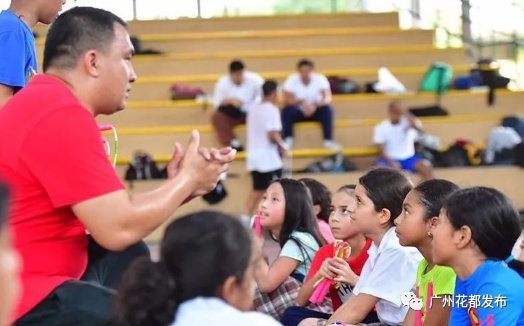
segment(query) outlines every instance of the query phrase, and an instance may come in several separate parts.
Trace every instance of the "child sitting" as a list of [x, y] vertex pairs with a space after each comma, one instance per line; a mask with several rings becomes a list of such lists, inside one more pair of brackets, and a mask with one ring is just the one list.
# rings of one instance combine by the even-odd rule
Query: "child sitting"
[[423, 306], [421, 311], [410, 309], [404, 321], [404, 326], [429, 325], [435, 326], [446, 325], [450, 315], [451, 306], [444, 304], [445, 297], [449, 299], [454, 293], [455, 281], [455, 274], [450, 267], [435, 265], [432, 254], [432, 228], [438, 221], [438, 216], [444, 200], [459, 188], [454, 183], [444, 180], [435, 179], [422, 183], [408, 193], [404, 201], [402, 213], [395, 221], [397, 235], [402, 246], [416, 247], [424, 257], [418, 267], [416, 283], [416, 297], [421, 299]]
[[306, 185], [311, 195], [314, 207], [314, 211], [316, 215], [318, 223], [318, 227], [321, 234], [328, 244], [332, 243], [336, 240], [333, 235], [329, 226], [329, 222], [331, 199], [331, 194], [325, 185], [318, 181], [314, 179], [308, 178], [303, 178], [298, 180]]
[[333, 196], [329, 216], [329, 225], [336, 239], [345, 241], [349, 244], [351, 252], [348, 259], [333, 258], [335, 253], [333, 243], [320, 248], [313, 261], [305, 282], [300, 291], [297, 300], [299, 307], [292, 307], [287, 309], [281, 321], [286, 326], [296, 326], [305, 318], [319, 318], [328, 319], [331, 315], [306, 308], [315, 289], [314, 285], [322, 278], [338, 281], [339, 286], [331, 285], [329, 291], [329, 298], [335, 311], [351, 297], [353, 288], [356, 283], [368, 256], [367, 252], [371, 245], [371, 240], [366, 238], [355, 226], [350, 217], [356, 206], [356, 200], [354, 196], [355, 185], [342, 186]]
[[255, 269], [255, 278], [258, 286], [258, 290], [255, 300], [255, 306], [258, 311], [267, 313], [276, 318], [280, 318], [286, 309], [294, 304], [301, 285], [311, 265], [313, 258], [321, 245], [325, 243], [319, 233], [313, 211], [313, 206], [306, 187], [299, 181], [288, 179], [282, 179], [272, 183], [266, 191], [259, 206], [259, 213], [261, 226], [267, 229], [275, 240], [280, 244], [281, 251], [278, 257], [270, 267], [264, 260], [259, 261]]
[[141, 326], [240, 325], [276, 326], [280, 324], [269, 317], [259, 313], [251, 312], [253, 299], [253, 268], [262, 257], [261, 252], [253, 245], [249, 233], [238, 220], [217, 212], [205, 211], [182, 217], [171, 223], [166, 230], [161, 245], [160, 262], [154, 263], [145, 259], [137, 260], [126, 274], [117, 297], [111, 325], [118, 326]]
[[436, 264], [450, 266], [455, 272], [457, 277], [449, 326], [476, 325], [524, 325], [524, 281], [517, 272], [507, 266], [506, 261], [510, 256], [511, 250], [521, 231], [518, 213], [508, 198], [494, 188], [477, 187], [456, 191], [444, 204], [437, 224], [433, 231], [433, 259]]
[[[357, 283], [349, 300], [336, 310], [326, 323], [342, 322], [350, 324], [381, 322], [392, 325], [400, 325], [406, 316], [408, 307], [402, 306], [401, 295], [411, 290], [415, 284], [417, 267], [422, 257], [415, 248], [407, 248], [401, 246], [395, 232], [394, 221], [401, 213], [403, 200], [412, 187], [410, 180], [401, 172], [388, 168], [376, 168], [360, 178], [355, 190], [357, 206], [351, 217], [356, 227], [374, 241], [368, 252], [369, 256], [364, 266]], [[299, 325], [317, 325], [317, 321], [309, 319], [304, 321]]]

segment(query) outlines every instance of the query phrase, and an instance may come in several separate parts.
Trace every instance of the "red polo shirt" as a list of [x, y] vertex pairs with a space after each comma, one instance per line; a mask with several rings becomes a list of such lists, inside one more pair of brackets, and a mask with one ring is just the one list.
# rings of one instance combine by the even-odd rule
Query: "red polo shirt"
[[[328, 258], [333, 258], [335, 252], [333, 244], [328, 244], [319, 249], [312, 262], [310, 270], [305, 280], [308, 281], [315, 276], [315, 275], [321, 267], [323, 262]], [[358, 256], [353, 259], [347, 261], [351, 269], [359, 276], [364, 265], [368, 258], [368, 251], [372, 243], [372, 239], [367, 239], [364, 249], [360, 252]], [[340, 307], [342, 303], [339, 292], [334, 286], [330, 286], [330, 295], [334, 311]], [[344, 291], [344, 289], [340, 289], [340, 291]], [[348, 289], [348, 290], [352, 292], [352, 289]]]
[[9, 222], [14, 236], [14, 245], [21, 256], [23, 264], [21, 279], [23, 290], [20, 302], [11, 321], [18, 319], [33, 308], [58, 286], [67, 280], [81, 278], [87, 266], [87, 239], [85, 229], [71, 209], [72, 205], [125, 188], [109, 161], [102, 144], [100, 133], [93, 115], [82, 105], [63, 81], [48, 75], [39, 75], [11, 99], [0, 112], [0, 175], [11, 186], [13, 193]]

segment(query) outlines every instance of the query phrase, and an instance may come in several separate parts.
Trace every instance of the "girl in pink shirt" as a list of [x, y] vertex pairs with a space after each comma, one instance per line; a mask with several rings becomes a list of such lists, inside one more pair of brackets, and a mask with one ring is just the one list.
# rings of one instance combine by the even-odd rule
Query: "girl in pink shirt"
[[331, 201], [331, 193], [325, 185], [314, 179], [308, 178], [303, 178], [298, 180], [304, 184], [308, 189], [312, 198], [313, 203], [314, 207], [314, 211], [317, 217], [319, 231], [328, 244], [333, 243], [335, 240], [328, 223], [329, 221]]

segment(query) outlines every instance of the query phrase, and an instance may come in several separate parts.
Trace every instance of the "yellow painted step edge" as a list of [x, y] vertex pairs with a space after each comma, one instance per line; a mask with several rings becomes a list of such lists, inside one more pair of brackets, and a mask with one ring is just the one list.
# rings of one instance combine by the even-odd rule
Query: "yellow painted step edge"
[[138, 55], [134, 57], [133, 61], [137, 62], [150, 61], [156, 62], [181, 60], [179, 61], [210, 59], [218, 59], [245, 58], [270, 57], [280, 57], [297, 56], [301, 57], [317, 55], [359, 55], [378, 54], [411, 53], [442, 52], [440, 53], [459, 51], [464, 52], [463, 48], [443, 49], [438, 49], [431, 45], [414, 45], [410, 46], [392, 46], [372, 47], [350, 48], [309, 49], [297, 49], [242, 51], [222, 51], [211, 53], [205, 53], [201, 52], [189, 53], [154, 55]]
[[[322, 157], [336, 154], [337, 152], [333, 150], [318, 148], [320, 149], [301, 149], [291, 150], [293, 158], [307, 158]], [[348, 148], [342, 150], [343, 155], [348, 156], [366, 156], [375, 155], [379, 153], [376, 147], [364, 147], [362, 148]], [[159, 163], [166, 163], [170, 161], [173, 157], [166, 155], [159, 156], [155, 156], [154, 160]], [[132, 159], [127, 157], [117, 158], [117, 165], [125, 165], [130, 163]], [[246, 152], [238, 152], [236, 158], [238, 160], [246, 160]]]
[[[136, 84], [159, 84], [163, 83], [188, 82], [198, 83], [199, 82], [215, 82], [224, 74], [204, 74], [202, 75], [192, 75], [170, 76], [153, 76], [139, 77], [135, 83]], [[349, 69], [317, 70], [321, 73], [327, 75], [351, 76], [360, 75], [378, 75], [378, 68], [374, 67], [372, 68], [351, 68]], [[387, 67], [394, 74], [420, 74], [422, 80], [422, 75], [428, 70], [428, 66], [420, 66], [416, 67]], [[260, 73], [264, 79], [282, 79], [294, 73], [296, 71], [281, 71], [277, 72]], [[454, 73], [467, 73], [472, 67], [468, 65], [452, 66]]]
[[[435, 94], [426, 92], [419, 93], [387, 94], [365, 94], [333, 95], [333, 103], [342, 102], [362, 101], [377, 100], [400, 99], [431, 98], [435, 98]], [[166, 100], [160, 101], [131, 101], [127, 103], [127, 109], [144, 109], [161, 108], [165, 109], [182, 108], [186, 108], [196, 109], [203, 106], [205, 103], [195, 100], [180, 100], [176, 101]], [[482, 95], [486, 94], [486, 90], [477, 91], [449, 90], [443, 97], [462, 97]], [[497, 96], [518, 95], [523, 95], [524, 91], [497, 90]], [[207, 104], [212, 105], [209, 101]]]
[[[213, 130], [211, 125], [190, 125], [186, 126], [176, 126], [154, 127], [142, 127], [120, 128], [118, 130], [118, 135], [150, 135], [173, 134], [189, 133], [193, 130], [197, 130], [202, 133], [211, 133]], [[442, 116], [420, 118], [425, 123], [450, 123], [469, 122], [492, 121], [496, 121], [501, 119], [507, 114], [501, 113], [488, 113], [484, 114], [477, 114]], [[355, 119], [353, 120], [337, 120], [333, 123], [335, 128], [346, 128], [358, 126], [374, 126], [382, 121], [384, 119]], [[304, 129], [317, 128], [319, 123], [309, 122], [303, 122], [298, 124], [297, 128]], [[234, 129], [241, 131], [245, 131], [245, 126], [243, 125]]]
[[[139, 39], [143, 42], [169, 42], [185, 40], [193, 40], [198, 41], [202, 40], [231, 39], [260, 38], [274, 38], [297, 37], [322, 36], [349, 35], [363, 35], [386, 34], [403, 34], [408, 38], [410, 34], [417, 33], [430, 33], [434, 30], [415, 29], [403, 30], [398, 27], [392, 26], [380, 26], [376, 27], [356, 27], [334, 28], [304, 29], [268, 30], [223, 31], [211, 32], [170, 33], [160, 34], [141, 34]], [[36, 45], [45, 45], [45, 38], [40, 38], [36, 40]]]

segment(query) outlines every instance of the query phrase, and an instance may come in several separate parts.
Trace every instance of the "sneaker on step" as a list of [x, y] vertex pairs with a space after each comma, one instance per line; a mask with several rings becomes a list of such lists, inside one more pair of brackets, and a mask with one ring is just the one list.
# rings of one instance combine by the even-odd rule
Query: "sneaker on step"
[[230, 146], [238, 152], [243, 151], [244, 149], [239, 139], [234, 139], [230, 142]]
[[334, 150], [336, 151], [340, 151], [342, 150], [342, 146], [330, 140], [326, 140], [325, 142], [324, 140], [324, 149]]
[[293, 146], [293, 139], [292, 137], [288, 137], [284, 139], [284, 142], [286, 146], [287, 150], [291, 150]]

